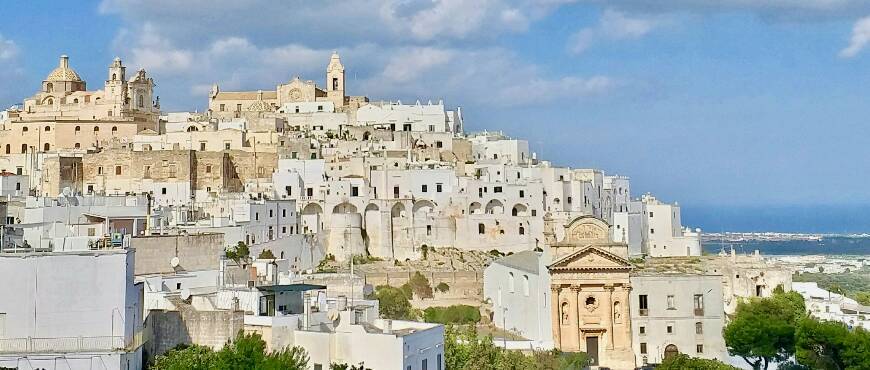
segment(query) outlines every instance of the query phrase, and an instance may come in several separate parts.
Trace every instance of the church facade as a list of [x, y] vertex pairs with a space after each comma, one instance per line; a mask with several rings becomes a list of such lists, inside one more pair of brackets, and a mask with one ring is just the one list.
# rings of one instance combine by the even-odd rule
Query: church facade
[[564, 239], [551, 244], [553, 262], [548, 266], [550, 279], [553, 341], [556, 347], [563, 351], [582, 351], [590, 355], [594, 365], [604, 365], [616, 368], [633, 368], [635, 362], [632, 350], [631, 324], [628, 313], [628, 304], [631, 287], [630, 282], [631, 264], [628, 258], [628, 245], [610, 241], [609, 225], [595, 217], [585, 216], [577, 218], [565, 226]]

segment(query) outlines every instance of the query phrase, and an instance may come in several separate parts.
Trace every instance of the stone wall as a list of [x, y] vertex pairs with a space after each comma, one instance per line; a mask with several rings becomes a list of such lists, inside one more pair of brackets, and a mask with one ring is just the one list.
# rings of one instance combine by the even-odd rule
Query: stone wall
[[240, 311], [197, 311], [183, 304], [180, 311], [172, 311], [154, 310], [150, 311], [146, 320], [146, 326], [150, 333], [150, 339], [145, 348], [146, 361], [150, 362], [154, 357], [164, 353], [171, 349], [183, 344], [193, 344], [207, 346], [217, 351], [234, 338], [244, 327], [244, 313]]
[[[217, 233], [208, 233], [206, 234], [150, 236], [135, 237], [131, 239], [131, 246], [136, 249], [135, 274], [139, 275], [173, 273], [177, 271], [193, 271], [218, 269], [220, 259], [224, 252], [224, 245], [223, 234]], [[177, 268], [173, 268], [170, 263], [172, 257], [178, 257], [180, 263]]]

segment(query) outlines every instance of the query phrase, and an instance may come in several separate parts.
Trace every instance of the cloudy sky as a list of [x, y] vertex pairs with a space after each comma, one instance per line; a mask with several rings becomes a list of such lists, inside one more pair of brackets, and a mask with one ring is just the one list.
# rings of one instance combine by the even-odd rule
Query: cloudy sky
[[163, 107], [169, 110], [203, 110], [210, 85], [218, 82], [223, 89], [268, 89], [295, 76], [321, 81], [330, 52], [338, 49], [348, 70], [348, 92], [377, 100], [398, 99], [407, 102], [444, 99], [448, 106], [462, 106], [468, 130], [504, 130], [507, 134], [528, 139], [539, 156], [563, 165], [598, 168], [632, 177], [634, 193], [650, 191], [665, 199], [691, 205], [723, 205], [870, 204], [870, 125], [870, 0], [456, 0], [310, 1], [176, 0], [68, 2], [36, 0], [4, 3], [4, 22], [0, 24], [0, 105], [9, 106], [32, 94], [63, 53], [69, 55], [73, 66], [95, 89], [100, 87], [112, 57], [121, 56], [132, 69], [146, 68], [156, 80]]

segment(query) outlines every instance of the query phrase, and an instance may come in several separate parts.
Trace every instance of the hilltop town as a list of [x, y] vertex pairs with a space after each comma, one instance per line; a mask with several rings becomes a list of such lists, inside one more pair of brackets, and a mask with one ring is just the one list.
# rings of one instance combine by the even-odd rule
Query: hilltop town
[[270, 349], [299, 346], [308, 351], [310, 369], [327, 369], [332, 363], [361, 364], [370, 369], [444, 369], [444, 325], [386, 316], [377, 297], [378, 286], [401, 286], [420, 277], [435, 291], [408, 297], [416, 309], [462, 304], [478, 308], [484, 323], [504, 337], [498, 344], [511, 349], [586, 352], [592, 365], [624, 370], [660, 362], [678, 353], [729, 362], [722, 330], [742, 299], [792, 290], [792, 267], [754, 254], [703, 255], [702, 231], [682, 224], [679, 204], [632, 192], [630, 178], [600, 169], [561, 167], [532, 152], [527, 141], [497, 132], [467, 132], [462, 109], [439, 101], [378, 101], [347, 95], [346, 70], [337, 52], [324, 62], [323, 83], [293, 77], [253, 91], [227, 91], [215, 84], [203, 99], [209, 108], [203, 112], [164, 112], [155, 91], [155, 80], [143, 69], [130, 74], [121, 58], [110, 61], [101, 89], [91, 91], [65, 55], [23, 104], [0, 112], [0, 214], [0, 278], [10, 283], [0, 287], [0, 368], [28, 360], [33, 368], [52, 368], [57, 358], [64, 358], [71, 369], [86, 369], [95, 357], [109, 369], [137, 369], [180, 344], [196, 344], [218, 349], [241, 331], [260, 334]]

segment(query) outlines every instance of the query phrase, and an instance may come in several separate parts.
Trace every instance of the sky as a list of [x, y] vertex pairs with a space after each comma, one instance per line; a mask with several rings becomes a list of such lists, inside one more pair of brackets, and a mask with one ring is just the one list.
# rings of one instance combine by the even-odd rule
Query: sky
[[631, 177], [633, 194], [652, 192], [660, 198], [692, 207], [765, 207], [870, 205], [870, 103], [870, 0], [441, 0], [249, 1], [237, 0], [63, 1], [4, 1], [4, 22], [0, 23], [0, 106], [10, 106], [33, 94], [64, 53], [93, 90], [101, 87], [112, 59], [119, 55], [131, 71], [144, 67], [155, 80], [163, 111], [204, 110], [212, 83], [223, 89], [270, 89], [297, 76], [322, 83], [331, 51], [339, 51], [347, 72], [347, 92], [377, 100], [400, 100], [405, 103], [443, 100], [448, 107], [462, 106], [467, 131], [500, 130], [510, 136], [527, 139], [538, 157], [567, 167], [594, 168]]

